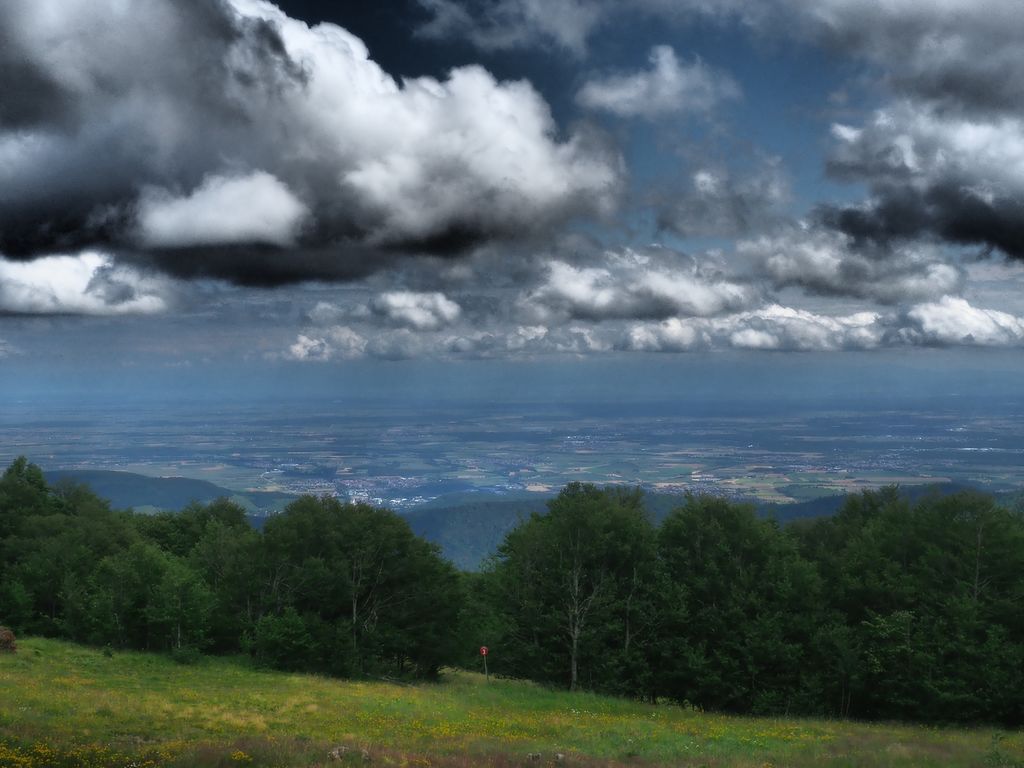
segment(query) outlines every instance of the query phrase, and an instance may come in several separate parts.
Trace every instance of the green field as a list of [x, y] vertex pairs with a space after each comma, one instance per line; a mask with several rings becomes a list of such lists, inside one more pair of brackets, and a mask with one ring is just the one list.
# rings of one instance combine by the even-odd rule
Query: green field
[[[208, 658], [187, 667], [159, 655], [119, 652], [109, 656], [97, 650], [49, 640], [23, 639], [16, 655], [0, 656], [0, 767], [39, 768], [54, 766], [298, 766], [356, 764], [441, 766], [550, 764], [561, 752], [567, 765], [782, 766], [976, 766], [1008, 768], [1024, 764], [1024, 734], [982, 729], [968, 730], [811, 720], [742, 718], [708, 714], [667, 705], [653, 706], [599, 696], [551, 691], [529, 683], [490, 680], [469, 672], [449, 672], [439, 684], [411, 686], [380, 682], [353, 682], [254, 670], [241, 661]], [[327, 753], [339, 746], [349, 747], [341, 761], [330, 760]], [[539, 762], [526, 755], [541, 752]]]

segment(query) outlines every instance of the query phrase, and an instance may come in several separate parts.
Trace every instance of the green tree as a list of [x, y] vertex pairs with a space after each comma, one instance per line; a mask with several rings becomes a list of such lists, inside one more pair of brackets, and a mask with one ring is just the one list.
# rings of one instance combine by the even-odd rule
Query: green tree
[[835, 689], [846, 689], [846, 703], [838, 713], [870, 717], [896, 717], [948, 721], [998, 720], [1009, 723], [1020, 722], [1023, 713], [1019, 697], [1006, 694], [1022, 685], [1019, 660], [1024, 646], [1021, 605], [1024, 600], [1024, 521], [1020, 514], [999, 508], [989, 496], [972, 492], [926, 497], [913, 506], [893, 487], [850, 497], [836, 516], [800, 528], [801, 547], [820, 572], [830, 602], [832, 635], [844, 637], [847, 652], [842, 667], [830, 665], [824, 652], [817, 663], [830, 701], [836, 701]]
[[[341, 637], [346, 637], [351, 667], [356, 673], [397, 672], [430, 675], [457, 653], [456, 632], [462, 595], [454, 568], [440, 557], [436, 547], [416, 537], [402, 518], [390, 511], [363, 504], [343, 504], [332, 498], [304, 497], [289, 505], [284, 513], [266, 522], [263, 539], [263, 603], [267, 611], [278, 615], [290, 607], [303, 616], [315, 616], [330, 627], [320, 634], [324, 643], [335, 645]], [[335, 647], [327, 656], [337, 656], [341, 649]]]
[[659, 532], [659, 550], [669, 582], [680, 586], [667, 594], [673, 649], [664, 669], [665, 690], [674, 698], [729, 711], [784, 712], [802, 705], [807, 647], [816, 625], [820, 603], [818, 579], [812, 567], [801, 558], [793, 541], [772, 521], [758, 520], [752, 507], [709, 496], [687, 496], [685, 503], [668, 515]]
[[[600, 690], [622, 689], [626, 659], [642, 656], [652, 620], [648, 600], [657, 567], [653, 529], [644, 511], [641, 492], [596, 488], [589, 484], [572, 483], [550, 502], [547, 514], [534, 514], [507, 535], [489, 576], [497, 600], [505, 611], [504, 623], [508, 631], [497, 650], [510, 671], [562, 683], [574, 690], [582, 686]], [[640, 682], [633, 679], [633, 694]]]
[[208, 521], [188, 555], [187, 562], [202, 578], [212, 594], [207, 640], [210, 650], [217, 652], [236, 652], [240, 650], [242, 637], [262, 614], [260, 580], [264, 573], [261, 534], [247, 524], [243, 527], [216, 519]]
[[246, 646], [257, 662], [265, 666], [285, 670], [300, 670], [308, 668], [309, 660], [315, 649], [316, 644], [305, 622], [294, 609], [289, 607], [280, 614], [263, 616], [257, 621], [247, 639]]
[[159, 578], [149, 594], [145, 612], [149, 635], [154, 638], [160, 647], [179, 650], [186, 647], [200, 648], [205, 645], [210, 613], [214, 603], [214, 597], [200, 576], [182, 560], [173, 556], [165, 556], [164, 566]]
[[147, 542], [137, 542], [121, 552], [102, 558], [87, 586], [80, 594], [76, 611], [84, 617], [79, 621], [85, 627], [86, 639], [94, 643], [153, 650], [168, 650], [185, 647], [200, 647], [203, 643], [213, 598], [198, 574], [180, 559]]

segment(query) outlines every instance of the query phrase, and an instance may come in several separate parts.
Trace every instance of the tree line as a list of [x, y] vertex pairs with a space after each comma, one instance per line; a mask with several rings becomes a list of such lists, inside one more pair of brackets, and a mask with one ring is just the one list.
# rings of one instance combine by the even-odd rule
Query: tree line
[[893, 488], [850, 496], [836, 516], [780, 526], [772, 520], [759, 519], [751, 506], [709, 496], [689, 496], [656, 527], [645, 515], [641, 493], [571, 484], [551, 503], [547, 515], [535, 515], [511, 532], [485, 572], [473, 578], [469, 611], [481, 627], [474, 633], [492, 637], [491, 669], [548, 683], [655, 699], [663, 697], [714, 710], [749, 713], [1021, 724], [1024, 714], [1024, 517], [977, 493], [928, 497], [912, 505]]
[[84, 486], [63, 484], [50, 488], [38, 467], [19, 457], [0, 478], [0, 622], [24, 633], [47, 635], [102, 646], [171, 652], [184, 661], [199, 653], [248, 653], [259, 663], [280, 669], [348, 676], [384, 675], [430, 677], [457, 655], [457, 627], [462, 594], [459, 574], [429, 543], [415, 536], [396, 513], [362, 504], [345, 505], [332, 498], [301, 497], [257, 531], [248, 523], [243, 508], [225, 499], [190, 506], [180, 512], [142, 515], [113, 510]]
[[345, 676], [434, 677], [444, 665], [478, 666], [478, 646], [488, 645], [491, 673], [648, 700], [667, 699], [718, 712], [1024, 724], [1024, 516], [979, 493], [927, 497], [912, 505], [893, 488], [852, 495], [835, 516], [782, 526], [757, 516], [752, 506], [708, 496], [687, 496], [659, 525], [650, 520], [641, 491], [570, 483], [548, 506], [513, 529], [481, 573], [460, 573], [392, 511], [328, 498], [301, 497], [257, 532], [236, 504], [223, 500], [148, 517], [114, 510], [81, 485], [48, 486], [39, 468], [20, 458], [0, 477], [0, 623], [21, 631], [106, 646], [167, 651], [186, 661], [200, 653], [248, 654], [259, 665]]

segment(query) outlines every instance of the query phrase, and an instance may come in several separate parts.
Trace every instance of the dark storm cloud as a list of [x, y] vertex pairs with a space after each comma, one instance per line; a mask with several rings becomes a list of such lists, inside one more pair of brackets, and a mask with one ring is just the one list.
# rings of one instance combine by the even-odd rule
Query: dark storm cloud
[[934, 3], [895, 0], [883, 4], [861, 0], [827, 0], [806, 7], [803, 18], [810, 35], [830, 48], [859, 56], [877, 66], [883, 80], [897, 98], [861, 126], [834, 125], [836, 143], [828, 161], [828, 172], [837, 179], [866, 183], [870, 196], [860, 204], [820, 204], [814, 214], [818, 222], [850, 238], [855, 249], [869, 255], [902, 253], [919, 242], [979, 247], [983, 251], [997, 251], [1014, 259], [1024, 259], [1024, 124], [1021, 119], [1024, 98], [1024, 62], [1019, 43], [1024, 33], [1024, 15], [1014, 0], [944, 0]]
[[829, 171], [838, 178], [867, 182], [872, 196], [862, 204], [845, 206], [821, 205], [817, 212], [819, 220], [870, 247], [885, 247], [893, 243], [923, 238], [998, 250], [1014, 259], [1024, 259], [1024, 123], [1016, 116], [987, 117], [957, 116], [907, 102], [880, 111], [863, 127], [835, 126], [833, 130], [837, 143], [829, 161]]
[[1024, 94], [1024, 60], [1018, 49], [1024, 32], [1024, 16], [1017, 0], [941, 0], [935, 3], [906, 0], [879, 3], [874, 0], [821, 0], [812, 4], [789, 0], [782, 4], [795, 13], [805, 33], [827, 47], [864, 58], [880, 67], [887, 82], [899, 93], [947, 109], [962, 109], [968, 112], [991, 111], [1018, 111]]
[[309, 247], [289, 250], [260, 244], [248, 245], [162, 249], [158, 252], [133, 251], [120, 254], [120, 261], [155, 268], [181, 279], [221, 279], [243, 286], [265, 288], [314, 280], [334, 282], [357, 280], [388, 266], [395, 257], [358, 243], [339, 244], [317, 248]]
[[129, 12], [110, 3], [68, 3], [56, 13], [49, 3], [16, 0], [0, 19], [0, 39], [15, 43], [9, 52], [36, 83], [45, 81], [49, 86], [35, 89], [30, 82], [0, 96], [4, 111], [13, 102], [23, 118], [16, 130], [0, 131], [0, 181], [0, 254], [29, 258], [41, 253], [128, 242], [132, 211], [138, 190], [146, 184], [194, 185], [219, 161], [230, 135], [253, 126], [242, 100], [248, 90], [276, 88], [275, 81], [299, 78], [301, 70], [284, 56], [281, 39], [265, 20], [236, 20], [226, 3], [186, 0], [173, 5], [152, 1]]
[[983, 197], [974, 191], [951, 180], [925, 188], [883, 186], [875, 188], [873, 198], [865, 204], [847, 207], [820, 206], [818, 214], [823, 223], [849, 235], [858, 242], [873, 246], [885, 246], [895, 241], [931, 236], [956, 244], [981, 246], [999, 250], [1011, 258], [1024, 259], [1024, 200], [1016, 198]]
[[59, 83], [54, 80], [44, 68], [38, 66], [31, 58], [27, 52], [23, 51], [0, 22], [0, 81], [4, 88], [3, 96], [0, 100], [0, 129], [17, 129], [40, 124], [44, 122], [61, 123], [69, 117], [68, 99]]
[[561, 139], [546, 103], [527, 82], [500, 83], [479, 66], [453, 70], [446, 80], [420, 78], [398, 83], [373, 62], [362, 42], [339, 27], [324, 24], [313, 30], [259, 0], [151, 0], [128, 7], [114, 1], [14, 0], [0, 21], [0, 74], [19, 85], [0, 96], [0, 254], [21, 260], [97, 247], [180, 276], [219, 277], [246, 284], [265, 285], [304, 279], [345, 280], [366, 275], [404, 254], [457, 254], [490, 240], [517, 239], [556, 228], [571, 216], [611, 210], [619, 185], [622, 161], [602, 138], [583, 129]]

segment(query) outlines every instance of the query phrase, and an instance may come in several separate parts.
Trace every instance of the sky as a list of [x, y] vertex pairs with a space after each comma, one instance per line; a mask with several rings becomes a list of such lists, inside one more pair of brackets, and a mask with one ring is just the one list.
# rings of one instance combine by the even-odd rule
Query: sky
[[476, 392], [672, 397], [702, 387], [731, 392], [880, 391], [1017, 391], [1024, 334], [1024, 23], [1018, 0], [763, 0], [346, 0], [5, 0], [0, 28], [0, 391], [19, 394], [94, 391], [165, 397], [170, 391], [372, 393], [422, 388], [468, 396]]

